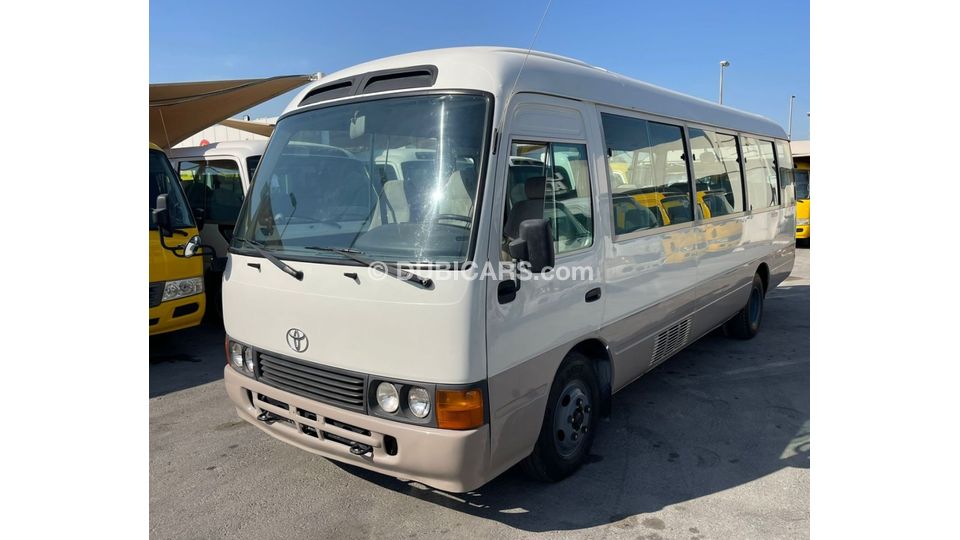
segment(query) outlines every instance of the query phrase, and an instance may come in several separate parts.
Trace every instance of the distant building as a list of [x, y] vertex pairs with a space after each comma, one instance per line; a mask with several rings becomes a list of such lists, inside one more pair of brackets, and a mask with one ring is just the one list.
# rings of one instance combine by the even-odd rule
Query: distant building
[[791, 141], [790, 146], [791, 152], [794, 162], [794, 167], [797, 169], [809, 172], [810, 168], [810, 140], [800, 140], [798, 141]]
[[[220, 142], [244, 141], [257, 140], [267, 140], [267, 137], [220, 124], [216, 124], [195, 134], [173, 147], [174, 148], [195, 147]], [[252, 119], [253, 122], [260, 122], [274, 124], [278, 117]]]

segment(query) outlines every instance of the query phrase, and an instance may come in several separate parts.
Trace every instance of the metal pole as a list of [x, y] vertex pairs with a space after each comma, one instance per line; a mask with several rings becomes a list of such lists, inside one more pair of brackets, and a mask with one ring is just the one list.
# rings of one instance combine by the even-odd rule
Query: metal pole
[[792, 139], [792, 123], [795, 95], [792, 95], [790, 98], [789, 112], [788, 127], [788, 139]]
[[723, 66], [720, 66], [720, 104], [723, 105]]
[[724, 69], [730, 65], [729, 61], [724, 60], [720, 62], [720, 76], [719, 99], [719, 103], [722, 104], [723, 102], [723, 83]]

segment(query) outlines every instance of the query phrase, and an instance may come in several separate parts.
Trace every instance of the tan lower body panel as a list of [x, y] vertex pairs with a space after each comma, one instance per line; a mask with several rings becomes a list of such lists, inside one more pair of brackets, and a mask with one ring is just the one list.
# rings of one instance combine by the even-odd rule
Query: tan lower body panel
[[573, 346], [587, 338], [583, 337], [549, 351], [491, 377], [488, 382], [490, 408], [491, 458], [490, 478], [497, 476], [530, 454], [539, 436], [553, 379], [562, 361]]
[[[530, 454], [539, 436], [553, 379], [562, 361], [573, 347], [587, 339], [595, 339], [606, 345], [612, 359], [612, 391], [618, 391], [651, 369], [656, 336], [658, 332], [685, 318], [691, 318], [689, 345], [727, 320], [746, 304], [754, 273], [761, 262], [775, 262], [770, 259], [752, 261], [618, 321], [610, 323], [594, 334], [582, 336], [491, 377], [488, 384], [491, 416], [491, 469], [489, 477], [493, 478]], [[771, 277], [771, 285], [775, 286], [790, 270], [782, 262]]]
[[[225, 366], [224, 377], [227, 392], [236, 407], [239, 416], [277, 439], [328, 458], [388, 475], [417, 481], [446, 491], [465, 492], [479, 487], [491, 478], [487, 460], [489, 453], [489, 431], [487, 426], [467, 431], [445, 430], [409, 425], [335, 407], [277, 389], [238, 373], [229, 366]], [[325, 433], [371, 446], [373, 451], [361, 456], [351, 454], [349, 446], [323, 434]], [[277, 421], [269, 425], [256, 419], [262, 411], [269, 411], [290, 421]], [[385, 439], [388, 435], [396, 440], [396, 454], [391, 456], [387, 451]], [[334, 425], [332, 421], [369, 431], [369, 435], [357, 433]], [[289, 409], [257, 399], [260, 394], [289, 405]], [[295, 409], [307, 411], [316, 415], [316, 421], [302, 416]], [[318, 436], [303, 433], [301, 425], [315, 430]]]

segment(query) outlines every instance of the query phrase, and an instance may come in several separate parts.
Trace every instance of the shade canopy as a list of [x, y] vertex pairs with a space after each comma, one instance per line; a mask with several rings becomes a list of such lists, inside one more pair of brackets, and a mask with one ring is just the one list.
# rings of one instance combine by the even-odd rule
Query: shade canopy
[[221, 122], [236, 114], [307, 83], [315, 77], [309, 75], [292, 75], [257, 79], [150, 84], [150, 141], [163, 148], [169, 148], [208, 127]]
[[234, 119], [226, 119], [218, 123], [222, 125], [255, 134], [270, 137], [275, 127], [275, 124], [262, 122], [238, 120]]

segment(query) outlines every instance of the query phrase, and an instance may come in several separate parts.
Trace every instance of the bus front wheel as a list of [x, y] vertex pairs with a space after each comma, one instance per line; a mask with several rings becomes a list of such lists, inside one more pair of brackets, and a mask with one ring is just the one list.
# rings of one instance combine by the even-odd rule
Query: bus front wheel
[[540, 433], [533, 451], [522, 463], [524, 471], [535, 479], [552, 482], [562, 480], [577, 470], [589, 454], [595, 435], [595, 430], [599, 414], [599, 387], [593, 365], [587, 357], [577, 352], [571, 352], [561, 365], [552, 384]]
[[746, 340], [753, 338], [759, 332], [762, 316], [764, 301], [764, 289], [763, 282], [759, 274], [755, 274], [752, 283], [749, 297], [746, 304], [735, 316], [725, 323], [724, 328], [727, 335], [738, 339]]

